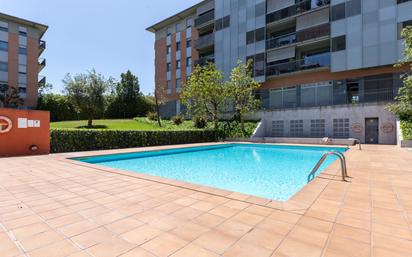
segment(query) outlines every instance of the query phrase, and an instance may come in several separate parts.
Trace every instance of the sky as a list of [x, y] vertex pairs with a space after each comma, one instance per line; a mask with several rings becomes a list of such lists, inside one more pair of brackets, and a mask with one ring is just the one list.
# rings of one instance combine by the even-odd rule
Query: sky
[[76, 74], [86, 72], [94, 68], [106, 77], [110, 76], [118, 80], [121, 73], [129, 69], [139, 78], [141, 91], [146, 94], [152, 92], [154, 88], [154, 34], [147, 32], [146, 28], [185, 9], [201, 1], [198, 0], [67, 0], [0, 0], [0, 12], [41, 23], [50, 26], [44, 37], [47, 47], [42, 55], [47, 61], [47, 67], [40, 72], [47, 77], [47, 82], [53, 84], [53, 92], [60, 93], [63, 89], [62, 80], [67, 73]]

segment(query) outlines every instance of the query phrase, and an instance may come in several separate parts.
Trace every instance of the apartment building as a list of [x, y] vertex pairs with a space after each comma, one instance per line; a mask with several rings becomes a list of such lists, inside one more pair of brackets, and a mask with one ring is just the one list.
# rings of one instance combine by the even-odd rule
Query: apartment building
[[46, 47], [46, 43], [41, 39], [48, 28], [46, 25], [11, 16], [0, 12], [0, 85], [6, 85], [10, 88], [13, 87], [18, 89], [19, 95], [24, 101], [23, 108], [32, 109], [37, 106], [38, 92], [38, 87], [41, 83], [46, 84], [46, 77], [38, 75], [46, 65], [46, 60], [40, 57]]
[[400, 76], [405, 72], [405, 68], [395, 68], [394, 64], [403, 57], [403, 41], [400, 35], [402, 28], [412, 24], [412, 0], [406, 0], [277, 0], [206, 0], [152, 26], [148, 30], [156, 34], [155, 48], [156, 54], [155, 67], [156, 71], [155, 86], [164, 88], [167, 95], [167, 103], [163, 108], [164, 115], [171, 116], [184, 111], [179, 101], [179, 90], [195, 66], [213, 62], [228, 79], [231, 69], [240, 61], [252, 59], [254, 64], [254, 77], [262, 85], [256, 94], [262, 101], [263, 111], [257, 114], [262, 120], [264, 137], [310, 137], [357, 138], [366, 143], [395, 144], [397, 139], [396, 117], [385, 110], [385, 105], [393, 100], [402, 84]]

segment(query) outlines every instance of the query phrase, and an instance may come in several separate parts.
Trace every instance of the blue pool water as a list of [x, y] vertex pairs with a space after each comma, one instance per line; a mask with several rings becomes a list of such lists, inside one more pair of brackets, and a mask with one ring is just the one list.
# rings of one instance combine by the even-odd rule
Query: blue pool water
[[[332, 150], [346, 152], [346, 148], [287, 146], [251, 144], [228, 144], [203, 147], [184, 148], [169, 150], [99, 156], [82, 158], [76, 158], [77, 160], [109, 167], [168, 178], [232, 191], [280, 201], [286, 201], [307, 184], [307, 176], [325, 152]], [[332, 163], [336, 158], [331, 156], [319, 169], [319, 173]]]

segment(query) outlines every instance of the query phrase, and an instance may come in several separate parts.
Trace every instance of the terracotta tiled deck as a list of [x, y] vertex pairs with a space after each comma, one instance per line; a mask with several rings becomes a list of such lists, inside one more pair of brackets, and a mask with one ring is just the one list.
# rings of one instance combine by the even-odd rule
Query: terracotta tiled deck
[[264, 257], [297, 256], [301, 257], [322, 256], [382, 256], [387, 257], [412, 256], [412, 153], [393, 146], [365, 146], [363, 151], [352, 149], [347, 154], [349, 174], [353, 177], [350, 182], [342, 182], [336, 175], [338, 164], [336, 163], [286, 203], [273, 202], [240, 194], [120, 171], [76, 163], [65, 158], [71, 156], [82, 156], [86, 153], [0, 159], [0, 256], [133, 256], [171, 256], [176, 257], [237, 256]]

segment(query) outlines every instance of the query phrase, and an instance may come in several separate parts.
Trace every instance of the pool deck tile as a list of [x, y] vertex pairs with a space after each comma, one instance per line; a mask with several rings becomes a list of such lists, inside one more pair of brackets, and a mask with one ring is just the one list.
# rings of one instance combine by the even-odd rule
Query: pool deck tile
[[385, 257], [412, 256], [412, 153], [394, 146], [365, 145], [362, 152], [353, 147], [346, 154], [350, 179], [344, 183], [339, 176], [339, 165], [337, 161], [288, 201], [280, 202], [228, 191], [83, 163], [67, 159], [71, 157], [163, 149], [192, 146], [186, 145], [106, 151], [101, 151], [0, 159], [0, 255], [13, 257], [22, 256], [68, 256], [77, 257], [92, 256], [193, 257], [241, 256], [250, 257], [316, 257], [330, 257], [357, 256]]

